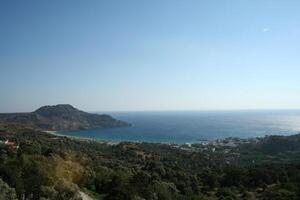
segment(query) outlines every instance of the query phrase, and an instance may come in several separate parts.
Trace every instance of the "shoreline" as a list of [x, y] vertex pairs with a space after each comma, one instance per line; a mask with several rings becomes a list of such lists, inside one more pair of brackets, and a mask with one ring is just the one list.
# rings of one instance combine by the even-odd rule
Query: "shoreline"
[[237, 145], [238, 144], [251, 142], [255, 141], [255, 143], [262, 138], [269, 136], [267, 135], [259, 137], [251, 137], [247, 138], [233, 137], [220, 138], [209, 140], [205, 140], [201, 139], [196, 142], [176, 143], [153, 142], [143, 141], [129, 141], [125, 140], [119, 141], [109, 140], [90, 138], [87, 137], [73, 136], [61, 134], [57, 131], [42, 130], [44, 131], [43, 132], [59, 137], [64, 138], [64, 137], [73, 140], [88, 142], [93, 142], [101, 144], [112, 145], [116, 145], [123, 142], [136, 143], [142, 143], [161, 144], [171, 146], [182, 146], [201, 145], [208, 146], [206, 145], [221, 146], [229, 146], [233, 147]]
[[66, 137], [70, 139], [85, 141], [90, 141], [99, 143], [103, 144], [104, 143], [111, 143], [118, 144], [122, 142], [137, 143], [147, 143], [156, 144], [173, 145], [178, 145], [195, 144], [199, 144], [202, 142], [189, 142], [183, 143], [161, 142], [146, 141], [130, 140], [122, 140], [118, 141], [114, 140], [110, 140], [98, 139], [85, 137], [75, 136], [73, 136], [61, 134], [57, 131], [53, 131], [41, 130], [44, 132], [55, 136], [62, 137]]
[[121, 143], [116, 141], [103, 140], [99, 140], [91, 138], [83, 137], [74, 136], [64, 135], [57, 132], [59, 131], [53, 131], [43, 130], [43, 132], [53, 135], [53, 136], [64, 137], [74, 140], [76, 140], [88, 142], [94, 142], [98, 143], [103, 144], [115, 145]]

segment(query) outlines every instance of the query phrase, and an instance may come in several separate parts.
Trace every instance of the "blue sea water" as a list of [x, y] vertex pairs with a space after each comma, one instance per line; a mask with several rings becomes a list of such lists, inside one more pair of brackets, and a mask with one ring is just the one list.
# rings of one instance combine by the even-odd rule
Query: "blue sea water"
[[230, 137], [230, 136], [243, 138], [264, 136], [267, 135], [290, 135], [300, 133], [300, 110], [269, 110], [267, 111], [196, 111], [144, 112], [119, 112], [107, 113], [116, 118], [129, 122], [133, 125], [128, 127], [101, 129], [61, 132], [60, 134], [102, 140], [123, 141], [140, 141], [166, 143], [194, 143], [200, 140], [212, 139]]

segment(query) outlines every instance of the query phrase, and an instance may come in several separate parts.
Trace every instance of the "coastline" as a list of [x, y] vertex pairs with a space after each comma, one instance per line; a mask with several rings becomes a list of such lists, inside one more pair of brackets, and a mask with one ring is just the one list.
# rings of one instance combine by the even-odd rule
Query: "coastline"
[[96, 139], [85, 137], [73, 136], [60, 134], [58, 131], [50, 131], [44, 130], [43, 132], [50, 134], [57, 137], [63, 138], [67, 138], [73, 140], [88, 142], [92, 142], [100, 144], [112, 145], [116, 145], [122, 142], [139, 143], [145, 143], [162, 144], [175, 147], [184, 147], [183, 151], [184, 150], [186, 150], [186, 147], [190, 148], [194, 145], [208, 146], [221, 147], [228, 147], [232, 148], [236, 147], [242, 144], [257, 143], [263, 138], [267, 136], [261, 137], [251, 137], [247, 138], [231, 137], [221, 138], [210, 140], [200, 140], [199, 142], [195, 143], [186, 143], [182, 144], [172, 143], [147, 142], [146, 141], [142, 142], [138, 141], [120, 141], [106, 140]]
[[72, 136], [60, 134], [58, 131], [54, 131], [44, 130], [42, 131], [51, 135], [59, 137], [63, 137], [68, 138], [72, 140], [76, 140], [88, 142], [94, 142], [102, 144], [112, 145], [116, 145], [120, 143], [121, 142], [113, 141], [103, 140], [99, 140], [91, 138], [84, 137]]

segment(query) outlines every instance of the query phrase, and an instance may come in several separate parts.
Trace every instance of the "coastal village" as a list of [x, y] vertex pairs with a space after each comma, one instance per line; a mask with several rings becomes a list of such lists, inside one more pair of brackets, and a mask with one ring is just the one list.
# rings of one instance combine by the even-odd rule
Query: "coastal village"
[[259, 142], [261, 138], [249, 138], [245, 139], [234, 137], [227, 137], [229, 138], [210, 140], [202, 140], [198, 142], [200, 143], [186, 143], [182, 145], [175, 144], [171, 144], [172, 147], [187, 151], [206, 151], [215, 152], [220, 149], [222, 149], [225, 153], [230, 151], [231, 149], [240, 146], [238, 145], [249, 144], [255, 144]]
[[[227, 137], [229, 138], [210, 140], [201, 141], [198, 143], [188, 143], [180, 145], [176, 144], [171, 144], [170, 146], [177, 149], [191, 153], [202, 153], [209, 160], [216, 159], [220, 159], [224, 161], [227, 165], [231, 164], [238, 163], [241, 157], [241, 152], [239, 148], [240, 147], [244, 145], [254, 145], [260, 142], [260, 138], [250, 138], [244, 139], [233, 137]], [[255, 161], [251, 159], [247, 162], [254, 163], [255, 163]]]

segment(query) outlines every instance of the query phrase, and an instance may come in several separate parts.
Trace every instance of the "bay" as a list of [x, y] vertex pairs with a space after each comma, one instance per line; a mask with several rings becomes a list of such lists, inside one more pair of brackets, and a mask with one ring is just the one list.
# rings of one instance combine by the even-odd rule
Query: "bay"
[[257, 137], [268, 135], [290, 135], [300, 133], [300, 110], [245, 110], [241, 111], [172, 111], [164, 112], [160, 111], [154, 112], [116, 112], [106, 113], [118, 119], [126, 121], [133, 125], [129, 127], [72, 131], [59, 132], [64, 135], [96, 139], [100, 140], [121, 141], [137, 141], [163, 143], [176, 143], [178, 144], [199, 142], [199, 140], [206, 140], [229, 137], [238, 137], [242, 138]]

